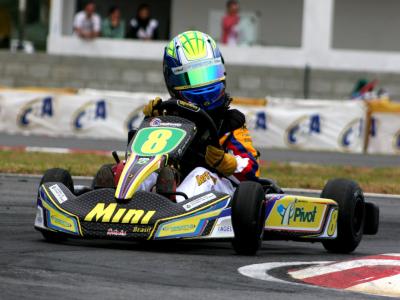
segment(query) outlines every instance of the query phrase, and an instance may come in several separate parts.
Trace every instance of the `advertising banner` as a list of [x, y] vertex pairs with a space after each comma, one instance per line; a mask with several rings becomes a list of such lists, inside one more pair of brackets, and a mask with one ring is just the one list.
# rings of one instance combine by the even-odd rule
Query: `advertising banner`
[[353, 101], [309, 100], [287, 99], [268, 98], [268, 103], [266, 107], [256, 107], [240, 106], [240, 110], [246, 113], [247, 121], [247, 125], [251, 131], [255, 144], [259, 147], [268, 147], [315, 150], [339, 151], [348, 152], [362, 152], [364, 140], [366, 109], [363, 102]]
[[371, 122], [369, 139], [368, 148], [368, 153], [400, 154], [400, 113], [388, 113], [379, 112], [371, 114]]
[[[1, 132], [62, 137], [72, 136], [85, 138], [126, 139], [126, 135], [129, 130], [138, 126], [143, 118], [142, 111], [143, 105], [156, 96], [166, 99], [170, 96], [148, 93], [133, 93], [82, 89], [75, 93], [64, 93], [51, 90], [26, 91], [18, 90], [0, 90], [0, 128]], [[249, 105], [242, 105], [248, 101], [235, 101], [231, 108], [237, 108], [246, 114], [247, 125], [251, 132], [255, 145], [260, 148], [282, 148], [312, 150], [321, 150], [362, 153], [365, 139], [367, 107], [364, 101], [348, 101], [288, 99], [268, 98], [267, 101], [258, 101]], [[398, 114], [394, 116], [374, 114], [376, 124], [374, 136], [370, 137], [371, 146], [369, 152], [393, 153], [397, 151], [399, 143], [398, 138], [400, 126]]]

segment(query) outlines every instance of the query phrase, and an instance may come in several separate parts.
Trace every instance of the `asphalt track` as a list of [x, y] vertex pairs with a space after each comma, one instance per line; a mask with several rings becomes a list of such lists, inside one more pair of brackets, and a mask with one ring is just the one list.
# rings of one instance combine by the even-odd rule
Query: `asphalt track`
[[[325, 165], [343, 165], [373, 167], [383, 167], [400, 166], [400, 155], [376, 155], [356, 154], [320, 151], [303, 151], [283, 149], [260, 149], [262, 159], [266, 161], [309, 163], [313, 163]], [[13, 135], [0, 133], [0, 149], [2, 146], [17, 147], [23, 147], [27, 146], [36, 147], [47, 147], [68, 148], [84, 150], [101, 150], [110, 151], [114, 150], [121, 151], [125, 151], [126, 147], [126, 142], [121, 140], [107, 140], [93, 139], [71, 138], [55, 138], [43, 136], [35, 136]]]
[[[320, 244], [268, 241], [263, 243], [262, 249], [256, 257], [246, 257], [235, 255], [229, 243], [191, 242], [144, 244], [122, 242], [98, 241], [69, 241], [62, 244], [53, 244], [45, 242], [39, 233], [34, 230], [33, 225], [35, 214], [35, 196], [39, 178], [0, 175], [0, 299], [205, 299], [350, 299], [375, 299], [380, 297], [361, 294], [257, 280], [239, 274], [238, 268], [246, 265], [270, 262], [345, 260], [367, 255], [398, 252], [400, 248], [400, 199], [389, 199], [369, 198], [368, 200], [378, 204], [381, 210], [381, 226], [377, 236], [366, 236], [356, 252], [350, 255], [334, 255], [326, 253]], [[275, 271], [274, 276], [283, 276], [283, 272]], [[76, 183], [84, 184], [88, 183], [81, 180]]]

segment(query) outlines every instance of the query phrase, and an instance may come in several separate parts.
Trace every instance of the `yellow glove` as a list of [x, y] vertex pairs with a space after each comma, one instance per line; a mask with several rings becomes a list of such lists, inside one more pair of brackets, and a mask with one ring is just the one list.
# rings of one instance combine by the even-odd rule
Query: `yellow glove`
[[147, 117], [153, 116], [157, 116], [159, 115], [158, 111], [154, 109], [154, 108], [162, 102], [161, 98], [157, 97], [156, 98], [149, 101], [149, 103], [144, 106], [143, 111], [144, 115]]
[[205, 158], [206, 163], [217, 170], [218, 171], [225, 176], [229, 176], [233, 174], [236, 169], [237, 165], [237, 163], [236, 158], [232, 155], [224, 152], [224, 150], [215, 147], [210, 145], [208, 145], [206, 149], [206, 153]]

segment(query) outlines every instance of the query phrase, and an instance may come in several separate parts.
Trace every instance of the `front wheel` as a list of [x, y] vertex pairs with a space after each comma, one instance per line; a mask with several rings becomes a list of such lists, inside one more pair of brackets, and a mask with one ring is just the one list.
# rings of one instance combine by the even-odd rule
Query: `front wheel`
[[[40, 182], [40, 186], [45, 183], [52, 182], [57, 182], [61, 183], [67, 187], [73, 194], [74, 192], [74, 187], [73, 180], [70, 173], [67, 170], [59, 168], [51, 168], [53, 169], [48, 169], [44, 174]], [[56, 232], [44, 230], [41, 231], [41, 232], [46, 241], [53, 242], [60, 242], [66, 240], [66, 238], [62, 235]]]
[[325, 249], [334, 253], [349, 253], [355, 250], [361, 241], [364, 229], [365, 213], [365, 203], [363, 193], [360, 187], [356, 182], [345, 179], [334, 179], [328, 181], [321, 194], [321, 198], [326, 198], [334, 200], [338, 203], [337, 238], [335, 239], [323, 241], [322, 243]]
[[265, 214], [264, 210], [265, 198], [264, 191], [261, 185], [256, 182], [245, 181], [241, 183], [235, 192], [232, 201], [232, 224], [234, 232], [234, 238], [232, 242], [233, 247], [236, 253], [243, 255], [255, 255], [261, 245], [265, 219]]

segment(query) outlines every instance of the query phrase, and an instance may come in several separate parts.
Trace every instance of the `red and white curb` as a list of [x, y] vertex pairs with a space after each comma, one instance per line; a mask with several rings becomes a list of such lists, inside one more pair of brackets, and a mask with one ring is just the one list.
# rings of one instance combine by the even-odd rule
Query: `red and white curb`
[[[299, 262], [271, 263], [252, 265], [239, 268], [239, 272], [243, 275], [258, 279], [298, 285], [305, 284], [316, 287], [329, 288], [375, 295], [393, 297], [400, 297], [400, 254], [396, 253], [391, 253], [379, 255], [362, 257], [345, 261], [335, 262]], [[311, 265], [313, 266], [302, 268], [289, 270], [287, 274], [298, 282], [284, 281], [286, 280], [275, 278], [267, 273], [274, 268], [295, 266], [302, 265]]]

